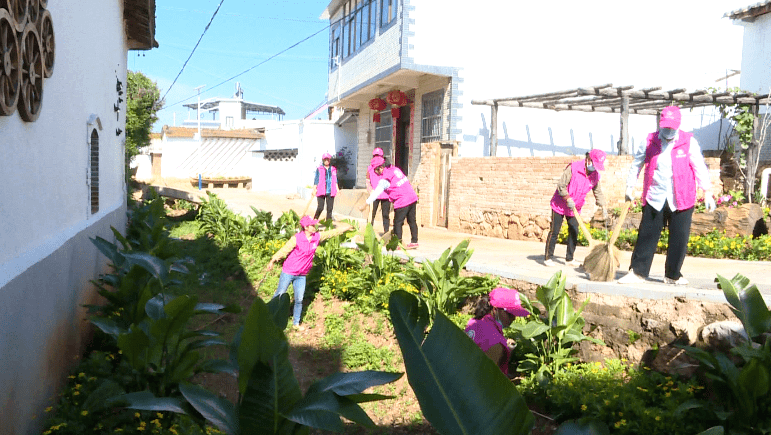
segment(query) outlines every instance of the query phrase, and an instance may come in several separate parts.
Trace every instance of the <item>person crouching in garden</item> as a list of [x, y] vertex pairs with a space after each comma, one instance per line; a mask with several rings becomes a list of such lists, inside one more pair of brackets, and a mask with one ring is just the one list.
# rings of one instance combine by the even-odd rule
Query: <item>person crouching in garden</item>
[[278, 297], [287, 291], [289, 285], [293, 284], [294, 292], [293, 326], [301, 331], [305, 329], [300, 323], [306, 281], [306, 277], [312, 266], [316, 250], [320, 243], [325, 240], [343, 233], [353, 227], [347, 223], [341, 223], [335, 229], [318, 232], [316, 226], [319, 222], [305, 215], [300, 221], [301, 230], [287, 241], [285, 245], [277, 252], [273, 256], [267, 265], [266, 270], [271, 271], [275, 263], [286, 257], [279, 279], [278, 287], [272, 298]]
[[[386, 233], [389, 231], [390, 223], [390, 213], [391, 205], [387, 194], [383, 192], [375, 199], [372, 205], [372, 213], [370, 219], [370, 223], [374, 225], [374, 221], [379, 205], [382, 211], [383, 232]], [[373, 163], [376, 157], [384, 158], [384, 151], [378, 147], [373, 150], [373, 157], [367, 171], [367, 190], [369, 194], [376, 188], [382, 176], [375, 174], [375, 167]]]
[[322, 154], [322, 164], [316, 170], [314, 182], [316, 190], [317, 208], [313, 219], [318, 219], [324, 208], [326, 202], [326, 220], [332, 219], [332, 213], [335, 197], [338, 191], [337, 172], [336, 167], [330, 165], [332, 156], [328, 153]]
[[475, 310], [474, 317], [470, 319], [465, 329], [466, 333], [480, 348], [485, 354], [495, 362], [504, 374], [509, 375], [509, 364], [514, 346], [513, 340], [507, 340], [503, 333], [503, 329], [509, 326], [513, 321], [515, 317], [528, 317], [531, 313], [521, 306], [520, 296], [517, 290], [501, 287], [492, 290], [488, 296], [481, 297], [477, 303]]
[[597, 204], [602, 210], [603, 218], [607, 219], [607, 213], [605, 207], [605, 199], [600, 186], [600, 175], [599, 171], [603, 171], [606, 155], [602, 150], [594, 149], [587, 153], [585, 159], [576, 161], [567, 166], [558, 182], [557, 188], [551, 200], [552, 216], [550, 229], [545, 247], [544, 266], [557, 266], [552, 259], [557, 241], [564, 218], [567, 217], [568, 229], [567, 247], [565, 260], [568, 265], [575, 267], [580, 267], [581, 263], [573, 259], [578, 239], [578, 222], [575, 215], [580, 213], [588, 191], [592, 190]]
[[358, 208], [363, 212], [367, 205], [373, 203], [381, 193], [385, 192], [394, 206], [394, 214], [393, 233], [401, 242], [402, 236], [402, 228], [405, 218], [410, 228], [411, 236], [411, 242], [406, 245], [406, 249], [418, 249], [418, 227], [416, 219], [416, 215], [418, 196], [405, 175], [398, 167], [392, 166], [386, 167], [384, 157], [377, 156], [372, 159], [371, 163], [374, 167], [375, 174], [381, 177], [376, 189], [371, 192], [365, 203]]

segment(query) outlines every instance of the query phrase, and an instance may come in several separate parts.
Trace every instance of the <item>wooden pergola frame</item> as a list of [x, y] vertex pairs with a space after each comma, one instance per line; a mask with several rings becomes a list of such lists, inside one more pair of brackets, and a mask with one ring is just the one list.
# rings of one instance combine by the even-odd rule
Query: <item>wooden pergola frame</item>
[[628, 154], [628, 114], [654, 115], [659, 116], [663, 108], [672, 105], [676, 105], [682, 108], [692, 108], [710, 106], [718, 104], [733, 104], [752, 105], [756, 120], [760, 105], [769, 103], [768, 95], [756, 96], [746, 93], [734, 93], [728, 92], [710, 93], [706, 90], [687, 92], [685, 88], [662, 91], [660, 87], [635, 90], [633, 86], [621, 86], [615, 87], [610, 84], [519, 97], [499, 98], [488, 100], [471, 100], [472, 105], [491, 105], [490, 155], [495, 157], [497, 149], [497, 113], [499, 107], [519, 107], [566, 111], [598, 112], [603, 113], [620, 113], [620, 127], [619, 154]]

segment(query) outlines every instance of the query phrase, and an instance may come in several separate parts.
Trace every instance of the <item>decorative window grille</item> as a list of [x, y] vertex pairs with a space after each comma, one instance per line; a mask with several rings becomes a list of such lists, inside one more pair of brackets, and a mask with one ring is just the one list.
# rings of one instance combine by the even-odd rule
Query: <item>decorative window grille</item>
[[90, 200], [91, 214], [96, 214], [99, 210], [99, 135], [96, 129], [93, 129], [90, 136], [89, 145], [90, 164], [89, 171]]
[[381, 148], [384, 152], [384, 157], [390, 158], [391, 154], [392, 134], [392, 120], [391, 111], [388, 107], [386, 110], [380, 112], [380, 122], [376, 124], [375, 131], [375, 147]]
[[352, 55], [365, 43], [375, 37], [376, 29], [377, 15], [376, 0], [347, 0], [342, 5], [343, 16], [340, 24], [334, 23], [331, 26], [330, 51], [330, 64], [332, 68], [337, 66], [336, 61], [338, 54], [345, 58]]
[[294, 161], [298, 154], [298, 149], [281, 149], [279, 150], [265, 150], [263, 159], [267, 161]]
[[443, 91], [439, 90], [431, 93], [424, 94], [422, 98], [422, 113], [421, 118], [422, 122], [421, 135], [421, 143], [433, 142], [441, 140], [442, 121]]

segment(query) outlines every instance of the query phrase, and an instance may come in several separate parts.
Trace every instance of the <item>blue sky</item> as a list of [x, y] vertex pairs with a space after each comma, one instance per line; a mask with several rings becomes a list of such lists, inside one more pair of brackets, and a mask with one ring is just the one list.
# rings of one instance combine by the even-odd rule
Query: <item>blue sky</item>
[[[303, 118], [324, 101], [327, 86], [328, 26], [329, 21], [319, 19], [330, 0], [224, 0], [217, 14], [192, 57], [174, 85], [169, 89], [220, 3], [220, 0], [161, 0], [156, 3], [156, 39], [161, 47], [148, 51], [129, 51], [127, 69], [141, 72], [157, 83], [166, 101], [166, 107], [158, 113], [159, 120], [153, 127], [153, 131], [160, 131], [163, 125], [173, 125], [175, 114], [178, 127], [186, 118], [195, 119], [195, 115], [182, 105], [197, 102], [195, 87], [203, 85], [201, 99], [216, 97], [228, 98], [233, 96], [236, 82], [240, 82], [245, 101], [280, 106], [286, 113], [285, 119]], [[269, 58], [319, 31], [315, 36], [273, 59]]]

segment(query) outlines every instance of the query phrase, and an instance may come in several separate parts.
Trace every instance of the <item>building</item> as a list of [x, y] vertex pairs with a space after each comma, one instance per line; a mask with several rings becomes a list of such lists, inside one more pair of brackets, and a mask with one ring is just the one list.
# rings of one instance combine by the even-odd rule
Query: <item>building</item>
[[[661, 0], [625, 4], [623, 8], [609, 0], [587, 4], [579, 2], [518, 2], [496, 1], [474, 3], [451, 0], [331, 0], [321, 17], [330, 21], [329, 46], [328, 100], [333, 118], [354, 142], [345, 145], [358, 149], [357, 186], [363, 187], [364, 175], [373, 149], [380, 146], [395, 164], [411, 177], [417, 166], [422, 142], [444, 141], [459, 144], [459, 157], [490, 156], [491, 118], [490, 108], [471, 104], [472, 100], [534, 95], [606, 83], [668, 90], [735, 86], [738, 76], [727, 78], [726, 70], [738, 69], [739, 60], [736, 51], [740, 35], [728, 20], [722, 19], [726, 3], [694, 1], [668, 2]], [[497, 116], [498, 145], [496, 155], [510, 157], [580, 155], [595, 147], [611, 153], [617, 152], [619, 137], [619, 115], [598, 113], [565, 113], [527, 108], [505, 108]], [[697, 138], [706, 148], [717, 146], [713, 126], [720, 116], [713, 109], [700, 109], [686, 113], [683, 128], [698, 131]], [[628, 124], [631, 146], [641, 146], [647, 133], [656, 128], [654, 116], [631, 116]], [[662, 31], [647, 31], [649, 23], [661, 21], [663, 15], [678, 22]], [[668, 69], [664, 64], [676, 60], [682, 67]]]
[[[5, 157], [0, 161], [0, 177], [5, 185], [0, 191], [0, 351], [0, 434], [40, 434], [45, 408], [52, 405], [58, 388], [81, 353], [89, 330], [83, 305], [95, 301], [96, 292], [90, 281], [108, 271], [107, 260], [89, 240], [98, 236], [114, 242], [111, 226], [123, 232], [126, 222], [125, 128], [127, 64], [128, 50], [149, 50], [155, 46], [155, 0], [64, 0], [48, 2], [0, 2], [0, 33], [6, 60], [0, 64], [0, 80], [5, 90], [0, 107], [0, 142]], [[16, 96], [11, 89], [20, 89]]]

